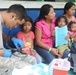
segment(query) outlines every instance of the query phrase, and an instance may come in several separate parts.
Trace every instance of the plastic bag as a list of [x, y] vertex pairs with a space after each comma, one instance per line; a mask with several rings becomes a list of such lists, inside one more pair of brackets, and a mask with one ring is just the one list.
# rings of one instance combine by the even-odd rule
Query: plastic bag
[[30, 66], [25, 66], [24, 68], [20, 69], [15, 68], [12, 73], [12, 75], [53, 75], [51, 70], [48, 70], [48, 65], [41, 63], [39, 64], [38, 64]]

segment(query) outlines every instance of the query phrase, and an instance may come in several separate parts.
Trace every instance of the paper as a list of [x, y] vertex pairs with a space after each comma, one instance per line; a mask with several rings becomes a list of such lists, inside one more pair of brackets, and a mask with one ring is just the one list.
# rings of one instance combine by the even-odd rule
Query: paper
[[55, 38], [56, 36], [55, 41], [55, 45], [56, 47], [61, 45], [69, 43], [67, 42], [69, 41], [65, 39], [68, 33], [68, 31], [67, 26], [62, 26], [64, 27], [56, 27], [55, 30]]

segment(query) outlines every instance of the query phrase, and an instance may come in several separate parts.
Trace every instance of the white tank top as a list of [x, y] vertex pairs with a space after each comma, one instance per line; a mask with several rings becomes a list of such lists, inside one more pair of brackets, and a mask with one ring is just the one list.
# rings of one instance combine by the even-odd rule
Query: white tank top
[[1, 14], [0, 16], [0, 50], [3, 50], [4, 46], [3, 48], [3, 41], [2, 34], [2, 30], [3, 20]]

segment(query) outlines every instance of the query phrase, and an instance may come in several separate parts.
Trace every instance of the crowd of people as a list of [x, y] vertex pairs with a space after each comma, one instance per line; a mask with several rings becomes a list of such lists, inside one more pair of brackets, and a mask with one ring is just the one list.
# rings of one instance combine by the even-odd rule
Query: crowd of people
[[[36, 58], [37, 63], [41, 63], [42, 62], [42, 58], [44, 59], [44, 63], [48, 64], [54, 59], [60, 57], [60, 58], [64, 58], [68, 57], [68, 56], [72, 50], [74, 51], [74, 49], [72, 49], [72, 47], [73, 45], [75, 49], [76, 47], [76, 19], [74, 15], [76, 6], [75, 5], [75, 4], [71, 2], [67, 2], [64, 7], [64, 11], [63, 15], [60, 16], [56, 18], [55, 16], [56, 14], [54, 11], [54, 9], [52, 5], [48, 4], [44, 4], [40, 9], [40, 13], [38, 17], [35, 21], [35, 23], [33, 23], [32, 19], [27, 14], [24, 7], [22, 5], [18, 4], [11, 5], [6, 11], [4, 11], [0, 12], [0, 37], [1, 35], [0, 40], [0, 55], [2, 58], [6, 58], [6, 60], [9, 56], [9, 58], [13, 56], [11, 49], [5, 49], [3, 46], [3, 39], [5, 39], [6, 39], [7, 35], [6, 36], [3, 32], [3, 38], [2, 37], [2, 26], [5, 24], [7, 28], [12, 29], [10, 28], [17, 27], [17, 25], [21, 25], [21, 30], [16, 36], [11, 38], [12, 41], [17, 49], [18, 49], [20, 45], [22, 51], [21, 52], [21, 53], [27, 55], [25, 54], [29, 54]], [[66, 25], [68, 29], [68, 33], [66, 37], [65, 37], [68, 41], [68, 43], [69, 43], [69, 40], [71, 44], [70, 49], [69, 46], [70, 44], [65, 44], [61, 45], [57, 47], [55, 47], [55, 27], [61, 27], [65, 26]], [[32, 31], [32, 27], [36, 27], [35, 28], [34, 32]], [[72, 44], [71, 42], [72, 39]]]

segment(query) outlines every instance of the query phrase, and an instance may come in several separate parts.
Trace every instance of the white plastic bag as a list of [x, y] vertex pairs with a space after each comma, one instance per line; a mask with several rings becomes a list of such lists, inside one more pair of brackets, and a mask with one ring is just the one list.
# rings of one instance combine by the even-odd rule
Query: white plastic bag
[[12, 75], [48, 75], [48, 65], [46, 65], [42, 63], [41, 63], [39, 64], [38, 64], [30, 66], [25, 66], [24, 68], [20, 69], [15, 68], [12, 73]]

